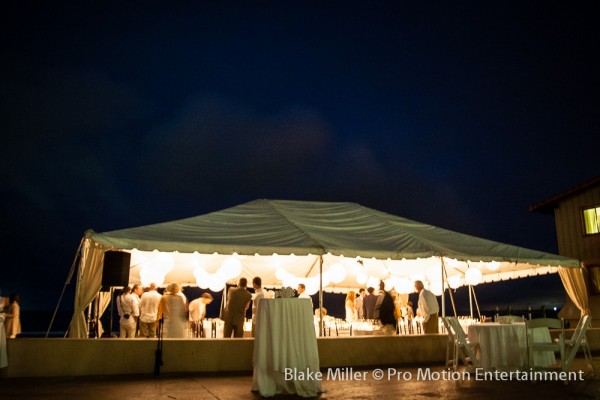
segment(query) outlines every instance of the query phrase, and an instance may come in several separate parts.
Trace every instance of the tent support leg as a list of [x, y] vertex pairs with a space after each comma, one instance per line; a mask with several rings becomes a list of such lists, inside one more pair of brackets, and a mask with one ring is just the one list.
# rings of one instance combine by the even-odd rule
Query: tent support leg
[[472, 296], [473, 290], [472, 285], [469, 285], [469, 298], [470, 314], [470, 318], [473, 318], [474, 314], [473, 313], [473, 300]]
[[60, 296], [49, 325], [48, 329], [44, 338], [48, 338], [50, 332], [55, 319], [61, 302], [67, 287], [71, 282], [75, 269], [77, 262], [79, 258], [82, 246], [85, 239], [85, 235], [81, 240], [77, 250], [72, 264], [66, 280], [64, 285]]
[[442, 317], [446, 317], [445, 308], [445, 281], [444, 277], [445, 273], [445, 265], [443, 259], [443, 257], [440, 257], [441, 263], [441, 274], [442, 292], [441, 299], [442, 313]]
[[481, 322], [481, 314], [480, 309], [478, 303], [478, 302], [475, 291], [474, 292], [474, 287], [471, 286], [471, 287], [473, 298], [474, 299], [477, 311], [478, 317], [480, 320]]
[[[449, 293], [453, 310], [455, 318], [456, 316], [457, 318], [457, 313], [455, 303], [453, 297], [452, 290], [449, 286]], [[442, 261], [443, 279], [444, 277], [446, 282], [448, 280], [447, 276], [447, 272], [444, 261], [442, 256]], [[442, 316], [444, 316], [445, 318], [445, 316], [444, 312]], [[445, 311], [444, 307], [443, 310], [444, 311]]]
[[320, 268], [319, 274], [320, 278], [319, 279], [319, 337], [322, 337], [324, 328], [323, 325], [323, 317], [322, 313], [323, 307], [323, 276], [322, 278], [323, 272], [323, 259], [322, 255], [318, 257], [320, 261], [319, 264], [319, 270]]
[[114, 289], [111, 285], [110, 290], [110, 323], [109, 325], [110, 327], [109, 336], [107, 337], [112, 338], [113, 330], [113, 301]]
[[93, 323], [92, 316], [92, 312], [93, 306], [95, 302], [95, 298], [94, 298], [87, 308], [87, 338], [91, 338], [92, 334], [92, 327]]

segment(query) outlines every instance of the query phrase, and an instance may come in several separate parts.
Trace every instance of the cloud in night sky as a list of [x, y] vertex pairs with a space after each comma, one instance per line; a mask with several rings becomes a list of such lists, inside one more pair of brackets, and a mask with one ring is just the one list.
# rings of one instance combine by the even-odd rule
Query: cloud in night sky
[[440, 227], [544, 251], [557, 251], [554, 223], [550, 216], [528, 213], [527, 206], [598, 174], [599, 80], [598, 25], [593, 13], [571, 7], [490, 4], [484, 6], [372, 4], [367, 7], [340, 7], [332, 3], [231, 8], [223, 4], [193, 4], [164, 9], [160, 6], [32, 4], [20, 2], [8, 5], [2, 30], [6, 54], [0, 70], [0, 128], [4, 136], [0, 148], [0, 247], [10, 270], [0, 289], [22, 292], [25, 308], [57, 295], [84, 230], [108, 231], [199, 215], [259, 198], [353, 202]]

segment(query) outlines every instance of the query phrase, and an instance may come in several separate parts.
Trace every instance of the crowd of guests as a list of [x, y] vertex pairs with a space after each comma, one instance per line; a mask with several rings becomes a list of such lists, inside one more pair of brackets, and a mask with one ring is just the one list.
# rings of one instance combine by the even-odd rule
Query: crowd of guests
[[188, 303], [188, 299], [182, 292], [181, 284], [172, 283], [167, 286], [163, 294], [158, 293], [156, 285], [152, 283], [146, 289], [137, 284], [132, 287], [125, 287], [116, 300], [119, 317], [120, 333], [119, 338], [131, 338], [138, 337], [153, 338], [157, 337], [160, 322], [162, 322], [162, 336], [166, 338], [186, 338], [190, 332], [200, 335], [200, 327], [206, 315], [206, 305], [211, 303], [214, 297], [209, 293], [204, 293], [198, 298]]
[[[206, 314], [206, 306], [213, 301], [212, 294], [205, 292], [189, 303], [187, 297], [183, 294], [181, 285], [173, 282], [167, 286], [163, 294], [159, 293], [155, 284], [151, 283], [146, 289], [138, 284], [124, 288], [116, 300], [119, 318], [119, 338], [156, 338], [161, 321], [162, 335], [167, 338], [203, 337], [203, 324]], [[378, 293], [373, 287], [348, 292], [345, 301], [345, 321], [350, 322], [365, 320], [377, 320], [381, 323], [383, 331], [391, 333], [396, 331], [398, 320], [403, 316], [410, 322], [414, 317], [413, 303], [404, 299], [394, 291], [386, 291], [384, 282], [380, 281]], [[259, 302], [268, 296], [262, 288], [262, 281], [259, 276], [252, 279], [253, 294], [247, 288], [248, 280], [240, 277], [237, 286], [229, 289], [225, 306], [220, 316], [224, 323], [224, 337], [243, 337], [247, 311], [252, 303], [252, 337], [254, 334]], [[439, 308], [436, 296], [424, 287], [423, 282], [415, 281], [415, 290], [419, 293], [417, 311], [416, 315], [422, 317], [423, 329], [424, 333], [437, 333]], [[0, 298], [5, 314], [5, 323], [6, 337], [15, 338], [21, 331], [19, 295], [14, 293], [7, 298]], [[300, 299], [311, 299], [304, 284], [300, 283], [296, 290], [296, 296]], [[327, 315], [326, 308], [317, 308], [314, 316]]]
[[[171, 283], [166, 288], [163, 294], [159, 293], [155, 284], [150, 284], [146, 289], [138, 284], [124, 288], [116, 300], [119, 317], [120, 333], [119, 338], [133, 338], [137, 337], [156, 338], [160, 328], [162, 337], [167, 338], [201, 337], [203, 333], [203, 324], [206, 314], [206, 306], [213, 301], [212, 295], [207, 292], [203, 293], [196, 299], [188, 303], [187, 297], [183, 294], [181, 285], [177, 283]], [[235, 288], [230, 288], [227, 295], [227, 302], [221, 317], [224, 322], [224, 337], [242, 337], [246, 314], [253, 296], [247, 289], [247, 278], [241, 278]], [[257, 311], [260, 299], [264, 297], [260, 277], [254, 277], [253, 282], [254, 296], [252, 311], [254, 317]]]
[[[397, 322], [401, 317], [405, 317], [408, 321], [412, 321], [414, 317], [413, 303], [408, 299], [405, 305], [401, 296], [393, 290], [389, 291], [385, 291], [385, 284], [382, 280], [379, 285], [379, 290], [376, 294], [374, 287], [360, 288], [357, 293], [354, 291], [349, 291], [346, 297], [345, 304], [345, 321], [350, 322], [362, 320], [377, 320], [381, 323], [384, 333], [392, 333], [396, 331], [397, 326]], [[417, 313], [423, 320], [423, 329], [424, 333], [438, 333], [438, 318], [439, 308], [437, 299], [432, 292], [424, 288], [423, 282], [419, 280], [414, 282], [415, 291], [419, 294]]]
[[[187, 299], [178, 283], [170, 283], [162, 295], [158, 292], [155, 284], [150, 284], [146, 289], [137, 284], [131, 288], [125, 287], [117, 299], [117, 306], [120, 319], [120, 338], [142, 337], [149, 338], [157, 337], [160, 322], [162, 322], [162, 336], [168, 338], [201, 337], [203, 332], [202, 323], [206, 315], [206, 306], [213, 301], [212, 294], [206, 293], [188, 303]], [[377, 293], [373, 287], [348, 292], [345, 302], [345, 318], [347, 322], [363, 320], [379, 320], [384, 334], [396, 332], [398, 320], [403, 316], [410, 322], [414, 317], [413, 303], [404, 299], [394, 291], [385, 291], [385, 282], [381, 281]], [[248, 279], [240, 278], [236, 286], [228, 289], [225, 306], [220, 316], [224, 323], [223, 333], [225, 338], [244, 336], [244, 325], [246, 321], [246, 313], [252, 303], [252, 336], [254, 336], [259, 302], [268, 296], [262, 288], [262, 281], [259, 276], [252, 279], [253, 294], [248, 289]], [[424, 333], [437, 333], [439, 308], [436, 296], [424, 287], [423, 282], [415, 281], [415, 289], [419, 294], [416, 316], [422, 317]], [[300, 299], [311, 299], [304, 284], [299, 284], [296, 290], [296, 296]], [[326, 315], [326, 310], [316, 308], [315, 315]]]

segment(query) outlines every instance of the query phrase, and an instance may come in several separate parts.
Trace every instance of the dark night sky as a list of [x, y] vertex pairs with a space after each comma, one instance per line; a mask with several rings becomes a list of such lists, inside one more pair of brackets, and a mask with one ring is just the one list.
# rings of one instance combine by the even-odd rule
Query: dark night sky
[[[411, 219], [494, 240], [557, 253], [553, 217], [526, 211], [529, 206], [598, 174], [600, 31], [597, 11], [578, 4], [544, 2], [415, 4], [396, 2], [261, 2], [251, 7], [248, 2], [157, 6], [158, 2], [121, 2], [117, 5], [18, 1], [5, 4], [2, 19], [0, 191], [1, 197], [2, 294], [21, 292], [23, 308], [54, 308], [82, 234], [88, 227], [100, 232], [194, 216], [259, 198], [350, 201]], [[490, 293], [517, 300], [520, 294], [562, 298], [558, 276], [517, 283], [508, 292], [490, 288]]]

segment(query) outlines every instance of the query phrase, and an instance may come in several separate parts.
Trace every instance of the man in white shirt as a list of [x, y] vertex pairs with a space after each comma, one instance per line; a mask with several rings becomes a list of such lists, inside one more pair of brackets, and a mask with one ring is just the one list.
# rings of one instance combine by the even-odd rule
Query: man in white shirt
[[132, 293], [130, 287], [124, 288], [122, 294], [117, 299], [117, 306], [120, 317], [120, 338], [134, 338], [137, 325], [137, 320], [140, 314], [139, 309], [138, 302], [135, 294]]
[[439, 307], [436, 296], [430, 291], [425, 289], [422, 281], [418, 280], [415, 283], [415, 289], [419, 294], [417, 310], [417, 315], [423, 317], [423, 327], [424, 333], [438, 333], [438, 317]]
[[253, 288], [254, 290], [252, 306], [252, 337], [256, 336], [255, 335], [255, 331], [257, 318], [258, 306], [261, 299], [264, 299], [264, 292], [262, 288], [262, 279], [259, 277], [254, 277], [253, 280]]
[[157, 292], [156, 284], [151, 283], [148, 291], [142, 294], [139, 304], [140, 311], [139, 326], [139, 332], [141, 337], [152, 338], [156, 338], [157, 327], [158, 323], [157, 318], [158, 308], [162, 295]]
[[297, 291], [299, 295], [298, 296], [299, 299], [310, 299], [312, 302], [312, 298], [309, 295], [305, 293], [306, 288], [304, 284], [300, 283], [298, 286]]
[[202, 322], [206, 315], [206, 306], [212, 302], [213, 298], [211, 294], [207, 293], [203, 293], [200, 297], [190, 302], [189, 307], [189, 321], [191, 330], [193, 337], [202, 337], [203, 332], [202, 329]]

